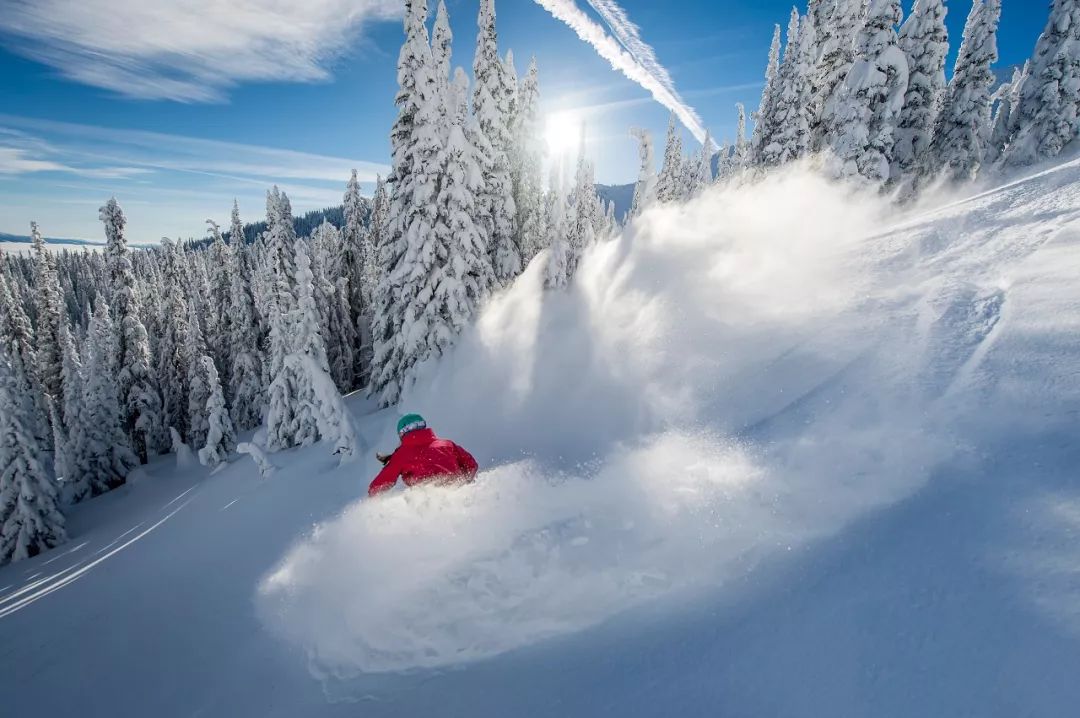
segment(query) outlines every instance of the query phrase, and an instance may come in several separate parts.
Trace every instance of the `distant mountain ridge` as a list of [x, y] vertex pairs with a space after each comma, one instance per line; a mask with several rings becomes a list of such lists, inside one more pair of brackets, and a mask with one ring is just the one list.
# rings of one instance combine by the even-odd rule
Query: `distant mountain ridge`
[[[344, 226], [344, 213], [342, 205], [307, 212], [294, 218], [294, 226], [297, 236], [308, 236], [325, 220], [339, 228]], [[615, 217], [620, 223], [624, 220], [632, 205], [634, 183], [622, 185], [596, 185], [597, 194], [606, 203], [614, 203]], [[66, 245], [72, 248], [86, 247], [90, 248], [103, 246], [104, 242], [72, 238], [51, 238], [46, 238], [46, 243], [52, 245]], [[252, 243], [267, 227], [265, 220], [244, 225], [244, 243]], [[4, 233], [0, 232], [0, 243], [30, 244], [32, 239], [28, 236]], [[365, 224], [370, 217], [371, 203], [370, 198], [362, 198], [365, 214], [364, 218]], [[138, 248], [150, 248], [158, 245], [130, 243], [130, 246]], [[194, 242], [196, 246], [209, 243], [209, 239], [201, 239]], [[231, 242], [230, 232], [225, 231], [224, 238]]]
[[[64, 249], [96, 249], [106, 246], [104, 241], [69, 238], [63, 238], [45, 237], [46, 244], [54, 247], [59, 246]], [[26, 245], [28, 250], [32, 244], [32, 237], [25, 235], [18, 235], [0, 232], [0, 244], [7, 244]], [[129, 243], [129, 247], [141, 249], [149, 248], [157, 245], [142, 243]]]
[[[47, 244], [62, 245], [85, 246], [100, 245], [102, 242], [94, 242], [89, 240], [70, 238], [54, 238], [50, 237], [45, 240]], [[24, 243], [29, 244], [33, 241], [30, 236], [12, 234], [0, 232], [0, 242], [7, 243]]]
[[[301, 237], [309, 235], [325, 220], [339, 228], [344, 227], [344, 214], [343, 205], [339, 205], [322, 209], [309, 211], [302, 215], [294, 218], [293, 223], [297, 235]], [[244, 242], [250, 244], [268, 228], [265, 220], [244, 225]], [[365, 224], [370, 216], [370, 199], [362, 197], [361, 200], [364, 206], [364, 218]], [[231, 232], [224, 232], [223, 235], [227, 241], [232, 241]]]
[[632, 206], [635, 183], [619, 185], [596, 185], [596, 190], [599, 197], [606, 203], [614, 203], [614, 212], [617, 220], [622, 223], [628, 214]]

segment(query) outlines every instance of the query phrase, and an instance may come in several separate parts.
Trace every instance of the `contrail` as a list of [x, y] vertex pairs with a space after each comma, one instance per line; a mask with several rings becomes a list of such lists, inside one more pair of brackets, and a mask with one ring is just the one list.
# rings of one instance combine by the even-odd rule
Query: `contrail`
[[670, 78], [664, 73], [667, 83], [653, 74], [606, 32], [603, 27], [591, 19], [571, 0], [535, 0], [538, 4], [569, 27], [615, 69], [646, 90], [661, 104], [675, 113], [682, 123], [698, 141], [704, 143], [706, 135], [701, 119], [693, 108], [686, 104], [670, 84]]
[[624, 10], [613, 0], [587, 0], [588, 4], [600, 15], [618, 40], [633, 57], [669, 91], [675, 92], [673, 80], [667, 70], [659, 61], [653, 48], [641, 39], [639, 26], [632, 22]]

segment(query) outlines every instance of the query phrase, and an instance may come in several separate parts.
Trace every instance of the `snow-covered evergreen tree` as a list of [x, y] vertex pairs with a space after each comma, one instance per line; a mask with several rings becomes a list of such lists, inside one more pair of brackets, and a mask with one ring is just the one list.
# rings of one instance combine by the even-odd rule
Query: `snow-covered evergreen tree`
[[57, 495], [57, 501], [61, 503], [74, 503], [70, 498], [68, 479], [71, 462], [69, 455], [69, 441], [68, 434], [56, 403], [50, 396], [48, 399], [50, 424], [52, 428], [53, 474], [57, 483], [54, 487]]
[[209, 274], [204, 260], [207, 253], [194, 250], [190, 245], [186, 245], [181, 257], [185, 259], [188, 267], [187, 294], [189, 302], [194, 305], [194, 310], [190, 313], [191, 321], [196, 321], [202, 333], [203, 340], [207, 347], [206, 353], [209, 353], [209, 340], [215, 330], [209, 298], [210, 294]]
[[62, 480], [64, 488], [63, 497], [66, 502], [75, 503], [90, 497], [92, 493], [92, 484], [87, 455], [87, 442], [86, 429], [82, 423], [85, 417], [83, 406], [85, 391], [81, 360], [70, 330], [65, 325], [61, 333], [63, 396], [63, 421], [54, 421], [55, 465], [58, 480]]
[[337, 282], [332, 279], [335, 269], [339, 265], [337, 249], [342, 245], [342, 233], [325, 218], [312, 239], [314, 290], [320, 316], [320, 332], [324, 338], [331, 375], [337, 387], [344, 393], [350, 392], [355, 384], [355, 349], [357, 342], [356, 329], [351, 318], [348, 281], [347, 277], [340, 277]]
[[671, 113], [668, 125], [664, 157], [664, 163], [657, 180], [656, 189], [656, 198], [658, 202], [667, 203], [678, 201], [683, 196], [683, 179], [682, 174], [683, 158], [682, 139], [677, 127], [675, 114]]
[[15, 272], [7, 276], [0, 270], [0, 341], [12, 366], [13, 375], [21, 388], [25, 386], [26, 391], [19, 397], [19, 402], [26, 404], [18, 408], [26, 415], [28, 428], [37, 446], [44, 450], [49, 447], [50, 440], [49, 409], [48, 398], [42, 390], [37, 374], [38, 364], [30, 321], [24, 308], [30, 305], [30, 290], [19, 282], [19, 273]]
[[[230, 270], [230, 354], [233, 358], [229, 381], [230, 412], [234, 425], [244, 430], [253, 428], [261, 422], [265, 392], [262, 377], [263, 358], [258, 336], [255, 301], [252, 289], [252, 273], [249, 257], [249, 250], [242, 244], [234, 242], [230, 248], [229, 264]], [[237, 209], [234, 225], [240, 223]]]
[[508, 151], [512, 174], [514, 167], [517, 163], [516, 153], [518, 152], [514, 135], [514, 126], [518, 112], [518, 102], [519, 80], [512, 48], [508, 49], [503, 60], [503, 70], [501, 77], [503, 84], [503, 92], [507, 99], [507, 121], [510, 132]]
[[[574, 188], [571, 194], [567, 219], [567, 242], [566, 269], [568, 279], [572, 279], [576, 272], [579, 261], [583, 253], [594, 244], [597, 238], [597, 226], [601, 223], [602, 217], [599, 213], [599, 199], [596, 194], [592, 167], [586, 156], [585, 130], [583, 125], [576, 171]], [[680, 155], [679, 160], [679, 172], [675, 179], [675, 195], [673, 201], [678, 201], [686, 197], [685, 184], [682, 172], [682, 159]]]
[[161, 303], [160, 288], [162, 284], [158, 269], [158, 259], [155, 252], [137, 252], [132, 255], [141, 309], [140, 318], [147, 332], [151, 359], [157, 355], [157, 341], [161, 333], [160, 312]]
[[331, 290], [330, 297], [331, 304], [328, 310], [328, 334], [334, 338], [333, 349], [329, 355], [331, 376], [342, 393], [347, 393], [353, 390], [358, 384], [356, 377], [356, 358], [359, 342], [355, 326], [350, 321], [351, 316], [349, 303], [350, 289], [349, 280], [341, 276], [336, 282], [330, 285]]
[[229, 243], [230, 247], [242, 247], [247, 244], [244, 230], [244, 226], [241, 220], [238, 201], [235, 197], [230, 216]]
[[[445, 5], [440, 2], [432, 44], [436, 62], [441, 124], [439, 135], [441, 142], [437, 162], [437, 190], [433, 248], [437, 259], [429, 274], [433, 291], [423, 315], [442, 316], [455, 333], [464, 327], [495, 280], [490, 254], [482, 226], [476, 221], [478, 202], [483, 180], [481, 156], [470, 138], [470, 120], [468, 108], [468, 79], [463, 69], [457, 67], [451, 79], [445, 74], [450, 66], [452, 37]], [[421, 353], [440, 353], [448, 347], [449, 336], [430, 342]], [[515, 153], [512, 162], [512, 183], [520, 181], [520, 153]], [[509, 73], [514, 73], [512, 54], [503, 68]], [[511, 117], [511, 130], [517, 117], [516, 111]], [[513, 109], [517, 109], [515, 89]], [[426, 290], [421, 289], [421, 296], [427, 296]]]
[[603, 239], [608, 240], [615, 238], [618, 234], [620, 229], [620, 224], [615, 213], [615, 204], [612, 200], [611, 202], [606, 203], [606, 209], [604, 219]]
[[733, 151], [733, 147], [726, 138], [720, 145], [716, 155], [716, 171], [714, 180], [714, 184], [724, 183], [733, 171], [733, 161], [732, 157]]
[[166, 239], [162, 241], [163, 267], [163, 309], [157, 357], [157, 380], [161, 389], [163, 418], [166, 425], [175, 428], [183, 437], [188, 431], [188, 375], [193, 360], [192, 349], [187, 343], [190, 335], [188, 302], [183, 286], [184, 279], [178, 250], [172, 242]]
[[1076, 0], [1053, 0], [1047, 25], [1037, 43], [1027, 79], [1023, 84], [1016, 109], [1015, 132], [1005, 152], [1004, 163], [1011, 167], [1021, 167], [1056, 157], [1080, 132], [1080, 2]]
[[234, 427], [228, 412], [218, 372], [211, 357], [202, 356], [199, 363], [209, 387], [209, 396], [205, 407], [208, 429], [205, 444], [198, 450], [198, 457], [201, 464], [213, 468], [226, 461], [236, 444]]
[[932, 137], [938, 104], [946, 87], [945, 64], [949, 48], [948, 33], [945, 23], [947, 11], [943, 0], [916, 0], [913, 10], [901, 29], [899, 36], [900, 46], [907, 57], [910, 70], [908, 88], [896, 128], [893, 164], [891, 176], [893, 182], [911, 182], [916, 174], [925, 164]]
[[434, 225], [429, 228], [425, 223], [412, 237], [403, 260], [408, 269], [400, 292], [411, 300], [404, 307], [398, 339], [402, 351], [398, 372], [406, 386], [421, 364], [442, 354], [451, 346], [455, 337], [471, 318], [487, 286], [492, 282], [483, 239], [473, 220], [476, 194], [482, 176], [473, 149], [465, 134], [467, 81], [463, 72], [456, 72], [453, 85], [439, 84], [437, 116], [441, 122], [439, 147], [429, 180], [436, 186]]
[[517, 109], [514, 119], [513, 131], [516, 161], [512, 173], [515, 205], [517, 212], [518, 243], [521, 248], [523, 264], [527, 264], [540, 250], [543, 244], [543, 177], [544, 146], [540, 129], [540, 111], [539, 74], [535, 56], [530, 61], [526, 75], [521, 83], [517, 97]]
[[[258, 300], [258, 295], [255, 285], [256, 281], [254, 264], [258, 256], [261, 243], [257, 237], [254, 242], [248, 244], [245, 240], [244, 226], [241, 220], [238, 202], [235, 198], [231, 214], [230, 233], [230, 263], [234, 263], [239, 256], [246, 269], [247, 277], [253, 303], [253, 330], [257, 336], [264, 336], [268, 329], [266, 318], [260, 313], [261, 306]], [[232, 276], [230, 276], [230, 301], [232, 301]], [[232, 321], [229, 328], [232, 329]]]
[[815, 26], [819, 35], [817, 43], [819, 47], [818, 61], [813, 83], [814, 91], [813, 112], [817, 114], [817, 122], [811, 124], [815, 129], [812, 137], [811, 150], [815, 152], [821, 151], [843, 129], [845, 122], [843, 99], [845, 92], [845, 81], [854, 63], [857, 36], [867, 17], [867, 3], [874, 0], [824, 0], [815, 9], [818, 13]]
[[[588, 160], [586, 177], [588, 201], [591, 206], [589, 216], [593, 231], [593, 241], [584, 245], [583, 249], [602, 239], [608, 238], [607, 229], [606, 208], [596, 189], [595, 172], [595, 167], [592, 162]], [[584, 143], [584, 136], [581, 141]]]
[[505, 67], [498, 53], [494, 0], [481, 0], [478, 21], [479, 30], [473, 68], [474, 83], [473, 110], [479, 131], [485, 140], [481, 143], [481, 166], [483, 181], [479, 201], [479, 214], [483, 219], [482, 227], [489, 249], [496, 281], [502, 284], [510, 281], [520, 273], [522, 265], [521, 250], [517, 243], [515, 227], [516, 209], [514, 202], [509, 153], [512, 138], [510, 122], [512, 97]]
[[811, 128], [810, 149], [814, 153], [820, 150], [823, 141], [822, 126], [823, 104], [827, 97], [826, 89], [821, 85], [826, 81], [824, 59], [826, 49], [831, 47], [834, 42], [835, 24], [835, 15], [837, 8], [836, 0], [808, 0], [807, 16], [811, 18], [815, 29], [814, 46], [810, 50], [811, 58], [810, 83], [810, 105], [808, 109], [808, 115]]
[[163, 283], [161, 279], [159, 266], [161, 257], [155, 252], [140, 252], [133, 254], [133, 258], [143, 258], [142, 267], [136, 269], [140, 302], [142, 308], [141, 319], [147, 331], [151, 358], [156, 357], [158, 348], [158, 338], [161, 334], [161, 307], [162, 303], [161, 290]]
[[838, 124], [831, 139], [832, 169], [834, 176], [845, 178], [860, 177], [871, 184], [882, 185], [889, 179], [895, 143], [895, 130], [908, 86], [908, 59], [900, 48], [896, 28], [902, 17], [899, 0], [870, 0], [867, 9], [866, 20], [856, 39], [855, 60], [844, 82], [843, 91], [833, 118]]
[[196, 447], [202, 446], [205, 442], [208, 426], [206, 407], [211, 389], [205, 372], [200, 363], [201, 357], [208, 354], [208, 347], [201, 330], [194, 302], [188, 299], [188, 321], [187, 326], [188, 334], [185, 341], [187, 349], [191, 354], [187, 377], [188, 399], [187, 412], [188, 416], [186, 440], [189, 446]]
[[431, 49], [433, 70], [440, 83], [450, 84], [452, 47], [453, 37], [448, 14], [444, 0], [439, 0], [436, 11], [436, 15], [431, 35]]
[[977, 0], [968, 18], [954, 72], [937, 119], [928, 158], [932, 175], [944, 174], [953, 181], [973, 180], [979, 170], [989, 144], [991, 128], [991, 88], [996, 78], [991, 67], [998, 59], [996, 36], [1001, 9], [1001, 0]]
[[991, 100], [994, 108], [991, 133], [984, 161], [984, 166], [991, 166], [997, 163], [1003, 156], [1013, 134], [1016, 115], [1015, 108], [1018, 107], [1020, 93], [1030, 71], [1030, 61], [1021, 68], [1016, 68], [1010, 82], [1003, 84], [992, 96]]
[[776, 130], [778, 122], [775, 114], [777, 98], [779, 91], [778, 87], [780, 67], [781, 39], [781, 29], [778, 23], [774, 29], [765, 76], [765, 82], [758, 111], [753, 115], [755, 126], [752, 138], [752, 148], [755, 164], [760, 164], [764, 162], [764, 150], [771, 140], [771, 136]]
[[58, 507], [56, 488], [46, 472], [41, 440], [36, 435], [36, 409], [30, 395], [34, 390], [21, 362], [11, 352], [12, 337], [4, 336], [0, 344], [0, 565], [30, 557], [61, 544], [67, 539], [64, 518]]
[[832, 22], [832, 17], [836, 9], [836, 0], [808, 0], [806, 15], [815, 27], [815, 46], [811, 57], [814, 75], [816, 76], [818, 63], [820, 62], [823, 52], [823, 45], [831, 35], [832, 28], [825, 26]]
[[[710, 134], [707, 130], [705, 139], [702, 145], [701, 151], [686, 158], [685, 171], [686, 200], [691, 199], [699, 195], [707, 185], [712, 183], [712, 172], [711, 163], [713, 142]], [[607, 234], [606, 219], [607, 209], [602, 207], [605, 218], [605, 227], [603, 232], [598, 232], [598, 236]]]
[[[493, 285], [494, 279], [483, 234], [474, 220], [482, 176], [474, 148], [468, 139], [466, 131], [468, 120], [467, 96], [468, 82], [464, 70], [458, 68], [445, 99], [447, 104], [443, 113], [448, 122], [443, 146], [440, 150], [438, 162], [440, 174], [435, 232], [437, 253], [445, 253], [445, 266], [439, 268], [439, 258], [433, 268], [431, 305], [427, 311], [443, 317], [447, 327], [456, 333], [465, 327], [484, 297], [486, 288]], [[449, 335], [433, 343], [431, 350], [440, 353], [449, 347]]]
[[774, 90], [772, 122], [765, 146], [761, 150], [761, 162], [767, 166], [778, 166], [802, 157], [808, 151], [810, 140], [810, 116], [812, 93], [811, 78], [813, 70], [813, 55], [816, 45], [815, 29], [811, 17], [801, 18], [793, 8], [788, 28], [786, 48]]
[[376, 186], [372, 199], [368, 233], [369, 240], [367, 244], [368, 252], [365, 257], [363, 277], [363, 286], [366, 306], [371, 307], [378, 282], [385, 265], [381, 264], [379, 257], [379, 248], [388, 241], [390, 224], [390, 198], [385, 179], [377, 176]]
[[737, 125], [734, 158], [736, 168], [741, 169], [746, 167], [750, 161], [751, 149], [750, 142], [747, 135], [747, 116], [745, 106], [741, 103], [736, 103], [737, 119]]
[[377, 177], [376, 186], [371, 202], [371, 209], [368, 223], [364, 236], [360, 293], [364, 309], [362, 317], [357, 326], [357, 339], [359, 346], [356, 352], [357, 366], [356, 380], [358, 386], [364, 387], [370, 385], [374, 350], [373, 329], [376, 291], [382, 269], [379, 258], [379, 246], [385, 242], [388, 235], [390, 201], [385, 182], [381, 176]]
[[24, 309], [24, 302], [17, 297], [19, 293], [13, 290], [3, 272], [0, 272], [0, 340], [7, 345], [9, 360], [13, 365], [13, 370], [19, 377], [25, 377], [29, 384], [27, 396], [31, 403], [32, 422], [29, 426], [36, 439], [43, 441], [49, 440], [50, 433], [45, 396], [41, 388], [36, 371], [38, 364], [32, 327]]
[[309, 445], [320, 439], [317, 409], [317, 399], [314, 395], [314, 385], [310, 375], [313, 371], [329, 378], [330, 371], [325, 343], [320, 331], [319, 309], [315, 300], [314, 285], [315, 279], [305, 244], [298, 241], [295, 254], [297, 307], [292, 327], [294, 343], [294, 354], [305, 358], [305, 364], [298, 366], [287, 360], [285, 373], [297, 387], [298, 402], [295, 408], [296, 424], [293, 445]]
[[[271, 444], [272, 449], [311, 444], [320, 439], [334, 441], [336, 454], [351, 456], [356, 448], [356, 438], [349, 414], [330, 376], [325, 347], [319, 332], [319, 314], [314, 297], [314, 278], [305, 243], [296, 241], [295, 267], [296, 307], [289, 318], [290, 334], [293, 340], [292, 351], [284, 357], [281, 371], [274, 376], [270, 391], [271, 401], [266, 424], [279, 427]], [[283, 400], [293, 401], [291, 405], [284, 405]]]
[[54, 258], [47, 250], [36, 222], [31, 222], [31, 234], [34, 251], [34, 287], [37, 318], [35, 341], [38, 377], [42, 390], [52, 399], [56, 414], [63, 419], [63, 398], [62, 359], [60, 343], [60, 333], [67, 323], [64, 313], [62, 294]]
[[[349, 288], [348, 304], [353, 321], [358, 329], [367, 312], [363, 287], [365, 282], [365, 264], [371, 251], [369, 245], [370, 237], [363, 223], [364, 203], [360, 193], [360, 186], [355, 168], [347, 184], [343, 205], [344, 209], [344, 225], [341, 231], [340, 275], [348, 280]], [[360, 370], [359, 356], [353, 372]]]
[[220, 373], [226, 386], [233, 359], [230, 353], [231, 316], [230, 307], [231, 280], [229, 274], [229, 252], [218, 226], [213, 220], [207, 220], [212, 242], [205, 256], [210, 289], [208, 297], [206, 321], [206, 338], [209, 350], [217, 366], [223, 367]]
[[268, 367], [270, 381], [267, 414], [267, 443], [272, 451], [296, 446], [295, 437], [299, 431], [297, 424], [300, 401], [297, 387], [286, 367], [286, 359], [293, 351], [295, 344], [296, 284], [296, 270], [295, 259], [298, 243], [293, 225], [290, 202], [285, 194], [275, 187], [267, 194], [267, 231], [266, 240], [270, 275], [270, 284], [268, 295], [270, 323]]
[[119, 390], [119, 401], [123, 412], [122, 426], [141, 462], [164, 449], [164, 443], [160, 400], [151, 370], [149, 339], [145, 327], [140, 318], [141, 306], [130, 254], [124, 234], [126, 218], [114, 197], [100, 209], [100, 218], [104, 225], [107, 241], [105, 250], [117, 336], [113, 345], [117, 353], [115, 360]]
[[545, 268], [545, 287], [551, 289], [561, 288], [569, 283], [568, 263], [571, 250], [569, 242], [566, 209], [566, 197], [562, 184], [562, 171], [556, 162], [552, 167], [546, 203], [546, 221], [549, 241], [547, 262]]
[[122, 424], [124, 411], [119, 402], [120, 388], [116, 379], [118, 367], [116, 345], [119, 340], [109, 307], [99, 294], [90, 322], [84, 355], [83, 371], [84, 381], [80, 423], [84, 444], [79, 448], [81, 464], [87, 472], [92, 495], [96, 496], [124, 483], [128, 474], [138, 465], [139, 459], [133, 452]]
[[[406, 355], [406, 332], [422, 330], [422, 326], [406, 326], [406, 313], [415, 318], [416, 312], [410, 307], [429, 278], [426, 274], [434, 261], [438, 182], [438, 157], [443, 144], [440, 135], [443, 119], [440, 114], [443, 104], [438, 80], [433, 70], [425, 23], [427, 12], [427, 0], [413, 0], [408, 4], [405, 22], [406, 39], [401, 50], [398, 68], [399, 91], [396, 100], [400, 112], [391, 133], [393, 167], [388, 236], [379, 245], [380, 278], [375, 297], [373, 333], [374, 351], [371, 390], [385, 406], [395, 403], [408, 379], [407, 370], [416, 363], [417, 357]], [[483, 101], [493, 114], [496, 108], [489, 92], [485, 89]], [[484, 67], [496, 84], [500, 61], [495, 57], [496, 68]], [[509, 191], [509, 171], [504, 176]]]
[[682, 157], [680, 172], [679, 191], [678, 201], [687, 201], [693, 194], [696, 184], [696, 162], [693, 155], [689, 154]]
[[656, 201], [657, 177], [654, 166], [655, 161], [651, 135], [648, 131], [641, 128], [633, 128], [631, 133], [638, 141], [640, 165], [639, 174], [635, 187], [630, 214], [630, 218], [635, 218]]

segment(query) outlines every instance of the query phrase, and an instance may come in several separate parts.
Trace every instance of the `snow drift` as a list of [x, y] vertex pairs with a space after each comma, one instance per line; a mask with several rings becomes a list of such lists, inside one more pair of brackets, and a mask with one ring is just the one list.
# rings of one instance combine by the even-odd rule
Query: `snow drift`
[[868, 237], [881, 233], [890, 208], [874, 199], [852, 197], [812, 176], [792, 171], [749, 188], [710, 192], [686, 207], [655, 209], [620, 238], [589, 250], [573, 287], [565, 293], [542, 292], [542, 254], [515, 285], [492, 302], [455, 352], [432, 370], [403, 403], [493, 467], [463, 490], [414, 490], [377, 501], [360, 501], [296, 546], [260, 587], [259, 608], [271, 627], [306, 650], [316, 675], [339, 678], [377, 672], [435, 668], [483, 659], [605, 622], [640, 604], [693, 591], [734, 591], [747, 572], [918, 488], [954, 444], [919, 376], [926, 370], [915, 296], [896, 266], [908, 248]]

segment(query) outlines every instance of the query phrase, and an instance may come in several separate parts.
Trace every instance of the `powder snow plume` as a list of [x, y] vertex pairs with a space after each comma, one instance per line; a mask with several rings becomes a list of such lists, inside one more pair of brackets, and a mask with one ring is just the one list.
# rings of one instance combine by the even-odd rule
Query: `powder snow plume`
[[[636, 28], [616, 4], [604, 1], [591, 3], [620, 36], [620, 40], [626, 45], [626, 50], [598, 24], [591, 19], [571, 0], [535, 0], [538, 4], [569, 27], [615, 69], [651, 93], [655, 100], [674, 113], [699, 142], [705, 143], [706, 133], [703, 124], [695, 109], [684, 102], [673, 87], [668, 73], [659, 65], [651, 48], [640, 40]], [[635, 57], [639, 52], [645, 64]]]
[[774, 561], [921, 487], [940, 458], [943, 432], [910, 386], [919, 363], [898, 361], [914, 343], [904, 322], [881, 321], [881, 306], [897, 289], [878, 273], [879, 257], [866, 251], [865, 237], [879, 227], [884, 204], [853, 201], [841, 190], [794, 171], [741, 190], [714, 189], [688, 206], [651, 209], [621, 237], [588, 250], [572, 287], [560, 292], [543, 291], [543, 252], [513, 286], [493, 299], [461, 341], [402, 401], [475, 453], [487, 469], [472, 486], [456, 489], [415, 489], [352, 505], [296, 545], [259, 586], [260, 613], [274, 632], [306, 650], [313, 672], [342, 694], [356, 693], [367, 675], [438, 669], [538, 647], [549, 639], [579, 634], [636, 610], [702, 591], [737, 595], [754, 565]]

